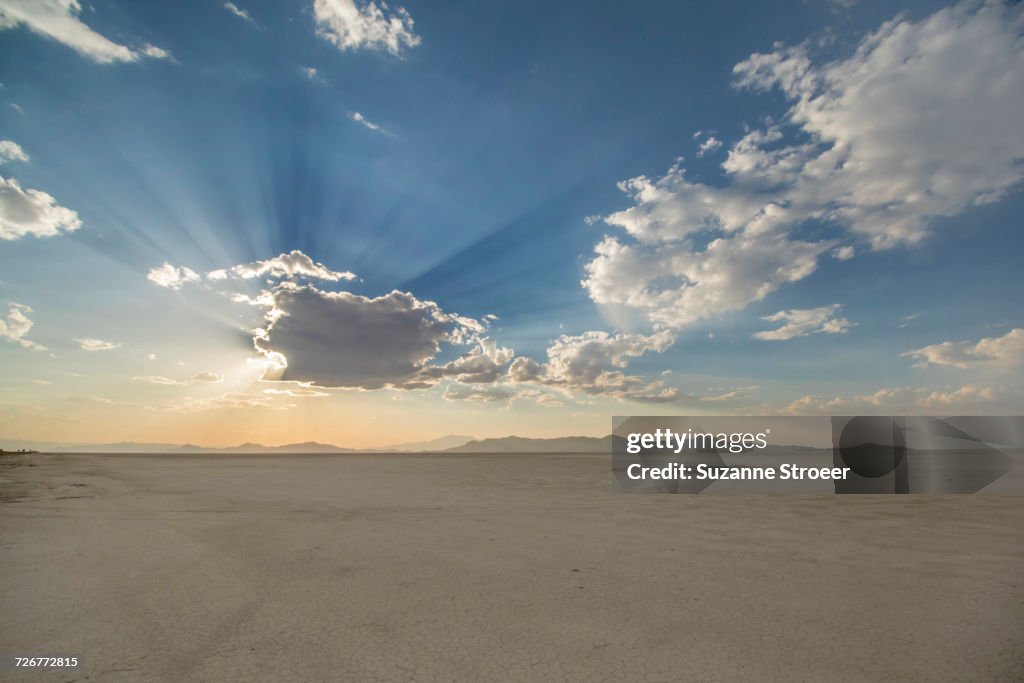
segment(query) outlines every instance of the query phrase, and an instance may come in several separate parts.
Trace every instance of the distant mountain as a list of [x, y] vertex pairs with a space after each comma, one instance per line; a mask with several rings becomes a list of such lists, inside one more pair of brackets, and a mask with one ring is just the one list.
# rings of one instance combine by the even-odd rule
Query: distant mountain
[[222, 453], [255, 454], [266, 453], [289, 454], [336, 453], [344, 453], [359, 452], [353, 449], [315, 442], [304, 442], [293, 444], [287, 444], [279, 446], [266, 446], [254, 443], [244, 443], [238, 446], [221, 448], [213, 448], [187, 445], [176, 448], [172, 453]]
[[461, 446], [472, 441], [474, 437], [461, 435], [448, 435], [433, 440], [418, 442], [405, 443], [375, 448], [370, 450], [385, 452], [415, 452], [442, 451]]
[[63, 444], [37, 449], [42, 451], [54, 453], [161, 453], [174, 451], [179, 448], [179, 444], [133, 442], [119, 442], [117, 443], [95, 444]]
[[66, 443], [49, 441], [42, 441], [0, 438], [0, 448], [7, 451], [28, 450], [34, 450], [42, 452], [47, 451], [51, 451], [55, 448], [68, 445]]
[[0, 448], [7, 450], [28, 449], [51, 453], [176, 454], [230, 453], [241, 454], [377, 453], [396, 452], [513, 453], [521, 452], [584, 453], [611, 453], [611, 437], [567, 437], [548, 439], [536, 439], [514, 436], [477, 440], [461, 435], [449, 435], [428, 441], [403, 443], [375, 449], [354, 449], [316, 442], [309, 442], [272, 446], [249, 442], [229, 447], [210, 447], [197, 445], [141, 442], [88, 443], [49, 442], [6, 439], [0, 439]]
[[537, 439], [512, 436], [500, 438], [493, 438], [471, 441], [460, 446], [449, 448], [444, 452], [457, 453], [607, 453], [611, 453], [611, 437], [567, 437], [544, 439]]

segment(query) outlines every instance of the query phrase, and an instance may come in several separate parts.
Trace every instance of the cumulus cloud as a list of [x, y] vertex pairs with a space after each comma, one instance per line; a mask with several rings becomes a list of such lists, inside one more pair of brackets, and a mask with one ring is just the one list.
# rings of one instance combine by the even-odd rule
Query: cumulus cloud
[[27, 236], [46, 237], [77, 230], [82, 226], [77, 212], [59, 205], [52, 196], [42, 191], [33, 189], [23, 189], [16, 179], [0, 177], [0, 240], [13, 240]]
[[881, 250], [922, 241], [935, 218], [956, 215], [971, 205], [998, 200], [1024, 178], [1024, 137], [1019, 134], [1018, 112], [1024, 111], [1024, 45], [1019, 38], [1024, 21], [1024, 5], [997, 2], [956, 4], [920, 21], [897, 17], [863, 39], [851, 56], [820, 64], [807, 44], [752, 55], [734, 68], [737, 87], [754, 91], [779, 90], [789, 106], [777, 122], [750, 131], [732, 146], [722, 165], [726, 181], [716, 186], [690, 180], [678, 163], [661, 178], [635, 177], [619, 185], [633, 199], [632, 207], [606, 216], [604, 222], [624, 234], [607, 236], [596, 247], [582, 284], [596, 303], [625, 305], [645, 311], [654, 324], [671, 327], [747, 306], [787, 283], [799, 281], [814, 272], [821, 254], [832, 249], [839, 260], [854, 256], [853, 248], [795, 236], [807, 221], [824, 221]]
[[92, 352], [111, 350], [119, 348], [122, 344], [118, 343], [109, 342], [93, 338], [76, 338], [72, 340], [79, 344], [81, 349]]
[[[478, 320], [443, 310], [438, 304], [398, 290], [374, 298], [344, 291], [327, 291], [300, 278], [333, 281], [356, 279], [353, 273], [334, 271], [297, 250], [277, 257], [207, 273], [207, 282], [230, 284], [233, 279], [272, 278], [256, 295], [229, 291], [232, 301], [261, 309], [263, 318], [253, 335], [253, 344], [265, 364], [264, 381], [301, 383], [308, 388], [423, 389], [446, 383], [446, 400], [491, 401], [530, 398], [549, 404], [558, 400], [551, 392], [564, 395], [574, 392], [640, 401], [661, 402], [674, 400], [678, 391], [661, 383], [623, 373], [630, 359], [669, 348], [675, 338], [665, 330], [648, 335], [595, 332], [561, 337], [548, 349], [545, 363], [515, 356], [514, 351], [487, 337], [488, 327], [497, 317], [489, 314]], [[150, 281], [172, 288], [199, 279], [195, 272], [166, 264], [151, 271]]]
[[172, 289], [178, 290], [187, 283], [192, 282], [198, 282], [200, 278], [199, 274], [187, 267], [176, 267], [167, 262], [161, 266], [153, 268], [147, 273], [147, 279], [160, 286]]
[[23, 347], [38, 350], [45, 350], [45, 347], [26, 338], [34, 323], [27, 315], [33, 311], [30, 307], [22, 304], [12, 303], [9, 307], [7, 314], [0, 319], [0, 337], [11, 343], [15, 343]]
[[1024, 8], [996, 1], [982, 4], [968, 1], [940, 11], [917, 23], [901, 17], [888, 22], [863, 40], [853, 56], [820, 66], [813, 64], [806, 45], [754, 55], [734, 68], [739, 86], [759, 90], [779, 88], [791, 102], [787, 120], [813, 141], [810, 145], [787, 145], [767, 155], [794, 155], [799, 176], [785, 194], [808, 213], [833, 219], [868, 238], [877, 249], [923, 239], [931, 217], [955, 215], [971, 204], [992, 200], [1021, 181], [1024, 150], [1016, 114], [1024, 108], [1024, 47], [1020, 42]]
[[699, 145], [697, 153], [697, 157], [702, 157], [709, 153], [718, 149], [722, 146], [722, 142], [713, 136], [709, 136], [704, 142]]
[[467, 353], [446, 364], [424, 370], [424, 375], [428, 376], [457, 378], [461, 382], [472, 384], [492, 383], [503, 377], [506, 373], [506, 367], [513, 358], [514, 353], [511, 349], [499, 347], [494, 339], [481, 339], [474, 348]]
[[78, 0], [0, 0], [0, 30], [24, 26], [36, 34], [58, 41], [97, 63], [134, 62], [144, 57], [159, 58], [169, 58], [169, 53], [155, 46], [146, 45], [138, 49], [114, 42], [93, 30], [80, 19], [82, 7]]
[[544, 385], [569, 391], [642, 402], [670, 402], [678, 399], [678, 390], [667, 386], [661, 381], [655, 381], [622, 372], [630, 360], [650, 352], [661, 353], [676, 341], [671, 333], [663, 331], [648, 335], [623, 333], [611, 334], [601, 331], [589, 331], [579, 335], [563, 335], [553, 342], [547, 350], [547, 361], [543, 364], [526, 357], [516, 358], [509, 367], [507, 375], [512, 382]]
[[1008, 366], [1015, 366], [1024, 363], [1024, 328], [1015, 328], [1002, 337], [984, 338], [976, 342], [967, 341], [955, 342], [947, 341], [907, 352], [902, 355], [919, 359], [922, 365], [929, 364], [962, 368], [970, 368], [985, 364]]
[[399, 6], [391, 7], [385, 2], [346, 0], [315, 0], [313, 6], [318, 35], [344, 51], [362, 49], [385, 50], [393, 55], [399, 55], [403, 49], [420, 45], [421, 39], [414, 31], [414, 21], [405, 8]]
[[10, 140], [0, 140], [0, 163], [11, 161], [20, 161], [25, 162], [29, 161], [29, 157], [18, 144]]
[[605, 304], [622, 304], [644, 310], [655, 324], [671, 327], [686, 325], [702, 318], [742, 308], [767, 296], [784, 284], [801, 280], [816, 269], [818, 255], [828, 248], [828, 244], [789, 239], [784, 235], [746, 235], [714, 239], [702, 250], [696, 250], [687, 242], [654, 246], [641, 243], [630, 244], [610, 236], [595, 247], [596, 258], [586, 265], [587, 278], [582, 282], [595, 302]]
[[831, 254], [837, 261], [845, 261], [851, 259], [855, 254], [855, 248], [847, 245], [838, 248], [832, 251]]
[[272, 258], [235, 266], [229, 269], [214, 270], [206, 274], [210, 280], [223, 280], [231, 277], [243, 279], [251, 279], [264, 276], [275, 278], [294, 278], [299, 277], [336, 282], [342, 280], [353, 280], [357, 277], [354, 273], [334, 271], [317, 262], [299, 250], [295, 250]]
[[752, 338], [769, 341], [782, 341], [817, 333], [836, 334], [845, 334], [848, 330], [856, 325], [845, 318], [835, 317], [842, 308], [838, 303], [832, 305], [809, 309], [793, 309], [780, 311], [772, 315], [764, 317], [764, 321], [782, 323], [778, 328], [755, 333]]
[[321, 386], [377, 389], [385, 387], [421, 388], [435, 385], [440, 374], [472, 375], [487, 372], [486, 366], [504, 355], [504, 350], [483, 346], [479, 352], [444, 368], [429, 365], [445, 345], [476, 344], [487, 326], [479, 321], [443, 311], [436, 303], [419, 299], [407, 292], [396, 291], [374, 298], [343, 292], [323, 291], [311, 285], [301, 286], [285, 282], [271, 291], [272, 306], [266, 313], [265, 326], [257, 331], [254, 341], [256, 349], [270, 361], [278, 376], [265, 378], [314, 383]]

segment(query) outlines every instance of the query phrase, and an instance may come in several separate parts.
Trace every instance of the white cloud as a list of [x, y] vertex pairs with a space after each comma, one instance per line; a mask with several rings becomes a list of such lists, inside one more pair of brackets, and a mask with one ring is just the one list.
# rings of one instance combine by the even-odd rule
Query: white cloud
[[26, 315], [32, 312], [31, 307], [21, 304], [13, 303], [9, 306], [8, 313], [0, 319], [0, 337], [26, 348], [37, 350], [45, 350], [45, 347], [25, 338], [35, 323]]
[[845, 318], [836, 317], [842, 307], [838, 304], [810, 309], [793, 309], [780, 311], [772, 315], [764, 317], [764, 321], [782, 323], [778, 328], [754, 333], [753, 338], [761, 340], [782, 341], [817, 333], [836, 334], [845, 334], [848, 330], [856, 325]]
[[583, 285], [596, 303], [628, 305], [644, 311], [655, 325], [673, 327], [747, 306], [787, 283], [799, 281], [814, 272], [820, 255], [832, 249], [837, 259], [853, 256], [853, 251], [829, 241], [810, 242], [794, 237], [805, 221], [824, 221], [867, 240], [875, 250], [913, 244], [925, 238], [933, 218], [956, 215], [972, 205], [996, 200], [1024, 178], [1024, 136], [1020, 136], [1018, 113], [1024, 110], [1024, 43], [1020, 42], [1024, 5], [970, 2], [942, 10], [919, 22], [898, 17], [862, 40], [853, 55], [827, 63], [816, 63], [808, 44], [753, 55], [734, 68], [738, 87], [763, 91], [778, 88], [790, 105], [782, 120], [750, 132], [733, 145], [723, 165], [727, 182], [715, 186], [690, 181], [679, 163], [661, 178], [635, 177], [619, 185], [633, 200], [634, 206], [604, 217], [606, 223], [626, 236], [606, 236], [597, 246]]
[[494, 402], [506, 402], [517, 397], [519, 393], [507, 386], [485, 385], [468, 385], [456, 383], [451, 383], [444, 389], [443, 398], [448, 401], [464, 401], [489, 403]]
[[300, 67], [300, 71], [304, 77], [311, 81], [322, 83], [326, 82], [315, 67], [304, 66]]
[[73, 49], [82, 55], [98, 63], [133, 62], [143, 57], [170, 58], [169, 53], [155, 46], [147, 45], [140, 50], [114, 42], [93, 30], [79, 18], [82, 8], [78, 0], [0, 0], [0, 30], [24, 26], [36, 34], [55, 40]]
[[378, 3], [372, 0], [358, 3], [354, 0], [315, 0], [313, 6], [314, 17], [317, 23], [317, 34], [344, 51], [362, 49], [385, 50], [394, 55], [399, 55], [404, 48], [418, 46], [422, 40], [414, 32], [414, 21], [405, 8], [399, 6], [391, 7], [385, 2]]
[[717, 393], [706, 395], [691, 395], [690, 397], [700, 401], [711, 402], [721, 402], [734, 400], [748, 397], [760, 387], [757, 386], [747, 386], [729, 390], [723, 389], [709, 389], [709, 391], [717, 391]]
[[236, 16], [255, 26], [256, 22], [247, 10], [241, 8], [231, 2], [225, 2], [223, 7]]
[[76, 342], [80, 345], [81, 349], [92, 352], [110, 350], [121, 347], [121, 343], [114, 343], [92, 338], [76, 338], [72, 341]]
[[17, 143], [9, 140], [0, 140], [0, 163], [11, 161], [20, 161], [25, 162], [29, 161], [29, 157]]
[[970, 368], [985, 364], [1008, 366], [1015, 366], [1024, 363], [1024, 328], [1015, 328], [1002, 337], [984, 338], [976, 342], [967, 341], [955, 342], [947, 341], [907, 352], [902, 355], [920, 359], [923, 365], [929, 364], [962, 368]]
[[991, 403], [1000, 399], [1007, 393], [1003, 386], [978, 386], [968, 385], [956, 389], [940, 390], [933, 391], [921, 397], [919, 401], [922, 406], [948, 408], [952, 406], [961, 406], [980, 403]]
[[60, 206], [50, 194], [34, 189], [23, 189], [16, 179], [0, 177], [0, 240], [13, 240], [26, 236], [46, 237], [77, 230], [81, 227], [81, 221], [76, 211]]
[[837, 261], [845, 261], [851, 259], [856, 254], [854, 247], [846, 245], [838, 248], [832, 251], [831, 254]]
[[922, 314], [918, 313], [914, 313], [901, 318], [901, 323], [897, 326], [902, 329], [908, 327], [911, 322], [916, 319]]
[[186, 385], [188, 383], [163, 376], [136, 376], [131, 378], [132, 380], [138, 382], [149, 384], [172, 386]]
[[322, 264], [313, 261], [310, 257], [298, 250], [294, 250], [289, 253], [283, 253], [279, 256], [233, 267], [229, 269], [210, 271], [206, 277], [212, 280], [222, 280], [231, 277], [250, 279], [265, 276], [276, 278], [312, 278], [335, 282], [342, 280], [354, 280], [358, 277], [350, 272], [333, 271]]
[[639, 357], [649, 352], [659, 353], [668, 349], [676, 339], [667, 330], [650, 335], [589, 331], [578, 336], [561, 335], [547, 350], [547, 362], [543, 364], [529, 358], [517, 358], [509, 367], [508, 376], [511, 381], [522, 383], [530, 382], [588, 394], [642, 402], [670, 402], [678, 398], [678, 391], [661, 382], [623, 373], [631, 358]]
[[779, 87], [791, 102], [787, 121], [811, 139], [810, 145], [786, 146], [779, 151], [794, 157], [799, 176], [784, 194], [807, 214], [829, 218], [869, 238], [877, 249], [922, 240], [931, 217], [955, 215], [971, 204], [992, 200], [1021, 181], [1024, 148], [1017, 113], [1024, 109], [1024, 48], [1020, 41], [1024, 10], [1019, 4], [965, 2], [940, 11], [917, 23], [901, 17], [888, 22], [863, 40], [853, 56], [820, 66], [812, 64], [806, 45], [780, 49], [768, 54], [756, 54], [735, 67], [739, 86], [760, 90]]
[[709, 153], [718, 149], [722, 146], [722, 142], [713, 136], [710, 136], [698, 147], [697, 156], [702, 157]]
[[499, 347], [493, 339], [481, 339], [475, 347], [465, 354], [446, 364], [440, 366], [429, 368], [422, 374], [426, 376], [449, 377], [457, 378], [460, 382], [471, 384], [493, 383], [502, 378], [506, 373], [506, 366], [512, 361], [514, 353], [511, 349]]
[[349, 117], [354, 121], [373, 131], [388, 135], [388, 131], [364, 117], [364, 115], [359, 112], [352, 112]]
[[217, 373], [211, 372], [202, 372], [191, 377], [188, 381], [184, 381], [157, 375], [141, 376], [132, 377], [133, 381], [149, 384], [171, 386], [185, 386], [198, 383], [208, 384], [219, 383], [223, 381], [223, 376]]
[[609, 236], [595, 248], [596, 258], [586, 265], [587, 278], [582, 283], [596, 303], [623, 304], [644, 310], [655, 324], [672, 327], [686, 325], [702, 318], [740, 309], [767, 296], [784, 284], [801, 280], [816, 269], [816, 258], [829, 245], [789, 239], [781, 234], [762, 236], [746, 234], [737, 237], [713, 239], [703, 251], [694, 250], [688, 242], [654, 246], [641, 243], [629, 244]]
[[147, 273], [147, 278], [159, 286], [176, 290], [180, 290], [183, 285], [190, 282], [198, 282], [200, 278], [199, 274], [187, 267], [176, 267], [166, 262], [161, 266], [153, 268]]
[[322, 397], [331, 395], [329, 393], [310, 388], [278, 389], [273, 388], [263, 389], [264, 394], [307, 398]]
[[831, 414], [891, 414], [912, 413], [921, 409], [941, 409], [946, 414], [969, 414], [980, 408], [992, 406], [1007, 396], [1006, 388], [1001, 386], [985, 386], [968, 385], [956, 388], [914, 388], [908, 387], [882, 388], [872, 394], [826, 398], [810, 395], [799, 398], [783, 409], [782, 413], [798, 415]]
[[173, 55], [170, 52], [152, 44], [146, 44], [141, 51], [142, 54], [148, 57], [156, 59], [165, 59], [174, 61]]

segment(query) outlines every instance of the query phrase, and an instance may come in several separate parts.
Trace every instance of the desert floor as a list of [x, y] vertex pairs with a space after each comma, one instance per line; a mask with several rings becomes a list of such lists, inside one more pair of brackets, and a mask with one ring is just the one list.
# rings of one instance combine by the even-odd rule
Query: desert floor
[[187, 681], [1024, 681], [1024, 496], [804, 496], [663, 496], [611, 494], [609, 456], [560, 455], [452, 456], [162, 456], [30, 455], [0, 460], [0, 655], [79, 656], [83, 666], [63, 672], [0, 668], [0, 680]]

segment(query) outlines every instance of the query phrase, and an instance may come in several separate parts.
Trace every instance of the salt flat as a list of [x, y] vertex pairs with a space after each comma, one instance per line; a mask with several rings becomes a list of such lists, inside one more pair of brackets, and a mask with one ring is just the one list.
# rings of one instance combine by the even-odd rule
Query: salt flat
[[81, 669], [50, 672], [1, 669], [2, 680], [187, 681], [548, 681], [1024, 681], [1024, 496], [870, 497], [796, 496], [651, 496], [611, 494], [608, 455], [512, 455], [174, 456], [35, 455], [4, 459], [0, 473], [0, 655], [80, 656]]

